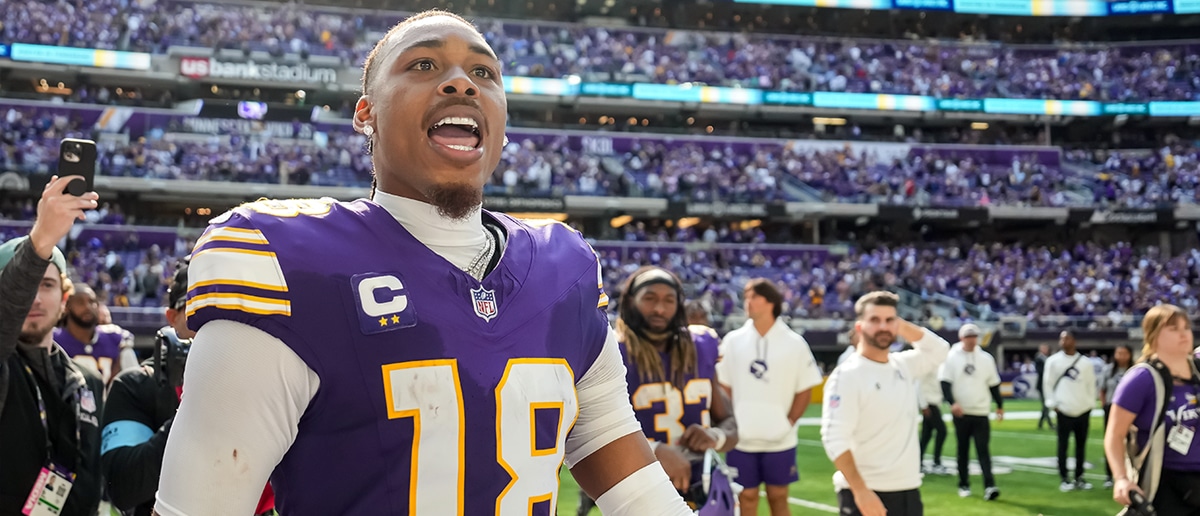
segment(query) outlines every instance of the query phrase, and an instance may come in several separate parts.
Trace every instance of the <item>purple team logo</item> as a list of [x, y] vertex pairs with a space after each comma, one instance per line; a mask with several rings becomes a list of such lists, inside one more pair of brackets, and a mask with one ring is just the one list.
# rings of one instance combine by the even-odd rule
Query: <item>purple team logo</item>
[[494, 291], [485, 289], [481, 286], [477, 289], [471, 289], [473, 307], [476, 315], [488, 322], [498, 314], [498, 306], [496, 300]]
[[1077, 380], [1080, 374], [1078, 369], [1074, 367], [1070, 367], [1064, 372], [1064, 376], [1072, 380]]

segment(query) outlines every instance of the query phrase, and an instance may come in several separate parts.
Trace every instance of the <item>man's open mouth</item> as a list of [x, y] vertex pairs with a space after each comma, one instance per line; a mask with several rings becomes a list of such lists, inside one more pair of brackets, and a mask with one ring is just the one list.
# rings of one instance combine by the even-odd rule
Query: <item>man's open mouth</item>
[[428, 135], [433, 142], [457, 151], [472, 151], [479, 147], [482, 141], [479, 123], [474, 118], [459, 116], [446, 116], [429, 128]]

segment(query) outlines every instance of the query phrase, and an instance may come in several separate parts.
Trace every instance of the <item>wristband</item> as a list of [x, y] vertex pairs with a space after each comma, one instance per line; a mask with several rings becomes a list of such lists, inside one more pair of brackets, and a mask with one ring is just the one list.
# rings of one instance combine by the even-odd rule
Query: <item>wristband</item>
[[719, 450], [724, 447], [727, 440], [727, 436], [723, 429], [717, 428], [710, 428], [706, 430], [712, 438], [716, 441], [715, 449]]

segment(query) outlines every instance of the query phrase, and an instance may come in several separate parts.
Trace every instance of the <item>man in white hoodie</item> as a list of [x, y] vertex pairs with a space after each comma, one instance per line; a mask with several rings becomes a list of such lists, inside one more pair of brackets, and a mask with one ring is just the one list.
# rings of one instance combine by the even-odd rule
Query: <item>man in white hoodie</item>
[[[918, 402], [918, 378], [938, 369], [945, 358], [950, 345], [931, 331], [900, 319], [897, 313], [898, 295], [880, 291], [866, 294], [855, 303], [856, 320], [855, 327], [859, 342], [856, 353], [833, 371], [825, 385], [821, 432], [824, 448], [837, 469], [833, 477], [841, 516], [921, 516], [924, 510], [919, 490], [921, 484], [916, 415], [912, 409]], [[914, 349], [895, 353], [888, 352], [897, 335], [911, 343]]]
[[755, 278], [744, 286], [745, 310], [749, 318], [744, 326], [728, 333], [722, 342], [716, 369], [718, 381], [730, 391], [735, 417], [746, 425], [747, 431], [740, 432], [735, 449], [727, 452], [727, 464], [738, 469], [737, 482], [746, 487], [739, 495], [739, 506], [742, 514], [758, 514], [759, 486], [764, 484], [772, 516], [788, 515], [788, 485], [799, 480], [795, 449], [797, 445], [796, 424], [811, 401], [811, 390], [822, 382], [822, 373], [805, 339], [790, 329], [781, 317], [784, 296], [770, 280]]
[[998, 369], [993, 357], [978, 347], [979, 327], [973, 324], [964, 324], [958, 332], [960, 342], [953, 346], [940, 370], [939, 376], [945, 399], [951, 406], [957, 441], [957, 461], [960, 497], [970, 496], [971, 492], [969, 480], [969, 445], [971, 440], [975, 441], [976, 453], [983, 475], [985, 490], [984, 500], [995, 500], [1000, 494], [993, 477], [990, 456], [990, 426], [989, 417], [992, 401], [997, 405], [997, 421], [1003, 421], [1003, 402], [999, 391], [1000, 379]]
[[[1045, 407], [1056, 412], [1058, 424], [1057, 455], [1061, 480], [1060, 491], [1087, 490], [1093, 487], [1083, 479], [1090, 412], [1094, 407], [1097, 396], [1095, 375], [1092, 363], [1077, 351], [1074, 335], [1069, 331], [1063, 331], [1060, 335], [1061, 350], [1047, 359], [1044, 373], [1043, 384], [1046, 390]], [[1073, 433], [1075, 437], [1076, 451], [1075, 476], [1073, 481], [1069, 480], [1066, 459], [1068, 440]]]

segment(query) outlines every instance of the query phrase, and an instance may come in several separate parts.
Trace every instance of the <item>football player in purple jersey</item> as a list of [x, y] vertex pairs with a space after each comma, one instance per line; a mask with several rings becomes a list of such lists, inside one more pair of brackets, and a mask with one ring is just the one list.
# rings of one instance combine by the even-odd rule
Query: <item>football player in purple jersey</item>
[[65, 324], [54, 329], [54, 339], [75, 361], [96, 371], [107, 385], [120, 371], [138, 367], [138, 361], [133, 348], [134, 338], [131, 333], [116, 325], [100, 323], [100, 304], [94, 290], [86, 284], [78, 283], [74, 285], [74, 291], [67, 301], [65, 315]]
[[[696, 507], [703, 505], [705, 493], [699, 491], [701, 459], [708, 449], [725, 452], [733, 448], [737, 441], [737, 428], [730, 402], [723, 390], [715, 388], [719, 338], [713, 329], [702, 325], [689, 325], [685, 314], [683, 289], [676, 275], [659, 267], [647, 266], [639, 269], [627, 278], [622, 287], [618, 306], [619, 316], [616, 324], [621, 353], [627, 372], [626, 381], [634, 409], [643, 431], [675, 487], [686, 494], [685, 498]], [[590, 510], [590, 499], [581, 495], [580, 515]]]
[[167, 444], [155, 511], [165, 516], [250, 514], [269, 477], [282, 514], [517, 515], [556, 513], [560, 467], [565, 463], [607, 516], [680, 516], [692, 514], [649, 447], [631, 407], [617, 337], [607, 322], [598, 258], [579, 233], [560, 223], [533, 224], [481, 209], [483, 188], [501, 159], [507, 108], [498, 59], [474, 26], [454, 14], [433, 11], [414, 15], [387, 32], [368, 57], [352, 126], [365, 136], [377, 182], [371, 199], [343, 203], [328, 199], [254, 202], [217, 217], [196, 244], [189, 272], [188, 323], [197, 332], [185, 372], [186, 389]]

